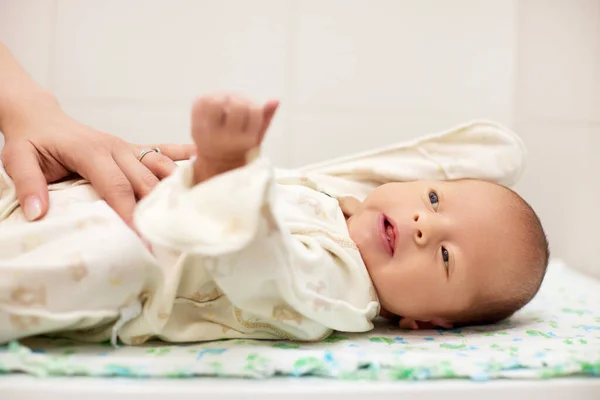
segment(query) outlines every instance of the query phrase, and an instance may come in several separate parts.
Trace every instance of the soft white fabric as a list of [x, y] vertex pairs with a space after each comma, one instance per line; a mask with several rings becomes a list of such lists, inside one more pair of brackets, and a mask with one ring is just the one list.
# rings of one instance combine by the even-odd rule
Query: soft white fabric
[[[514, 184], [521, 174], [525, 152], [521, 139], [501, 126], [488, 122], [473, 122], [439, 134], [365, 153], [295, 170], [275, 170], [266, 159], [258, 159], [244, 167], [216, 177], [200, 185], [191, 185], [191, 164], [185, 163], [138, 205], [134, 219], [140, 232], [152, 245], [152, 254], [83, 179], [50, 186], [51, 211], [41, 222], [25, 223], [16, 199], [12, 182], [0, 168], [0, 342], [33, 334], [48, 333], [94, 341], [110, 339], [112, 330], [124, 343], [139, 344], [152, 337], [175, 342], [244, 337], [319, 340], [334, 330], [357, 332], [370, 330], [379, 308], [375, 291], [357, 249], [349, 237], [346, 224], [336, 199], [347, 195], [363, 199], [374, 187], [387, 182], [423, 179], [437, 180], [476, 178], [508, 185]], [[130, 314], [141, 302], [143, 306], [139, 315]]]

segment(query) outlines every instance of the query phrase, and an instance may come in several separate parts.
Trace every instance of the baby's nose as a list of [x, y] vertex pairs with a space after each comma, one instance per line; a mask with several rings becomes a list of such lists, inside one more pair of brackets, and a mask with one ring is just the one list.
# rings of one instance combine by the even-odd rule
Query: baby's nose
[[413, 233], [414, 239], [416, 243], [422, 245], [426, 244], [429, 239], [430, 234], [430, 230], [428, 222], [426, 217], [423, 214], [417, 213], [413, 216], [414, 225], [414, 229]]

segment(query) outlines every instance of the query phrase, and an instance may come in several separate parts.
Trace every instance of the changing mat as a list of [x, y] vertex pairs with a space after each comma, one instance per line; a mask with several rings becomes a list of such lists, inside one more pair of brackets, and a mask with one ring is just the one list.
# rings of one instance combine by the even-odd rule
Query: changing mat
[[463, 378], [478, 380], [509, 378], [538, 379], [571, 375], [600, 376], [600, 283], [570, 270], [558, 261], [553, 261], [539, 294], [529, 305], [509, 320], [497, 325], [453, 330], [402, 331], [383, 322], [367, 334], [336, 334], [319, 343], [306, 344], [289, 342], [234, 340], [185, 345], [172, 345], [156, 342], [139, 347], [112, 348], [110, 344], [89, 345], [62, 339], [34, 338], [12, 343], [0, 349], [0, 373], [23, 372], [39, 376], [62, 375], [147, 377], [179, 378], [197, 376], [264, 378], [275, 376], [318, 376], [337, 379], [389, 380]]

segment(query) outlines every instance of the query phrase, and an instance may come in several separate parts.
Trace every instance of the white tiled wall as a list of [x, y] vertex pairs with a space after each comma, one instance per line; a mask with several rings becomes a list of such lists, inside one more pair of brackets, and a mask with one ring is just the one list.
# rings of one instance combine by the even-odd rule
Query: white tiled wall
[[214, 90], [235, 90], [260, 99], [279, 97], [283, 103], [266, 144], [266, 153], [282, 166], [294, 166], [436, 131], [473, 118], [492, 118], [517, 130], [524, 138], [530, 150], [529, 167], [517, 189], [537, 208], [550, 234], [553, 252], [575, 266], [600, 276], [600, 262], [593, 257], [600, 237], [600, 207], [596, 204], [600, 194], [600, 158], [594, 154], [600, 150], [600, 0], [421, 0], [221, 0], [0, 0], [0, 39], [6, 43], [35, 78], [55, 92], [68, 112], [86, 123], [136, 142], [188, 141], [189, 107], [192, 96]]
[[52, 73], [51, 62], [54, 48], [53, 35], [56, 8], [54, 0], [0, 0], [0, 40], [9, 47], [15, 56], [27, 69], [30, 74], [41, 84], [47, 87], [51, 86]]
[[553, 253], [566, 259], [573, 265], [600, 277], [600, 262], [596, 255], [600, 238], [600, 125], [600, 0], [528, 0], [519, 2], [519, 37], [517, 99], [515, 117], [515, 129], [526, 141], [530, 154], [527, 170], [518, 189], [534, 206], [540, 215], [550, 235]]
[[[484, 2], [477, 0], [431, 1], [328, 1], [310, 0], [295, 2], [291, 48], [293, 61], [287, 77], [290, 81], [290, 99], [292, 103], [290, 138], [298, 153], [293, 156], [294, 162], [316, 161], [325, 157], [385, 144], [432, 130], [439, 130], [475, 117], [486, 117], [511, 123], [513, 115], [517, 20], [516, 1]], [[340, 136], [348, 139], [342, 147], [339, 143]]]

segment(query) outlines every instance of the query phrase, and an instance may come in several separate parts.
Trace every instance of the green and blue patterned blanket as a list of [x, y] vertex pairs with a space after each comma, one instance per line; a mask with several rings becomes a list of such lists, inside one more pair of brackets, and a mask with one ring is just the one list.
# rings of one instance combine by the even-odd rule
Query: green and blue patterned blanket
[[151, 343], [141, 347], [112, 348], [109, 344], [91, 345], [60, 339], [34, 338], [0, 348], [0, 373], [23, 372], [40, 376], [64, 376], [73, 375], [96, 376], [157, 377], [178, 378], [196, 376], [267, 378], [274, 376], [319, 376], [333, 379], [394, 380], [412, 380], [458, 378], [481, 380], [515, 378], [539, 379], [575, 375], [600, 377], [600, 283], [570, 270], [556, 260], [551, 265], [542, 289], [532, 303], [508, 321], [498, 325], [454, 330], [402, 331], [383, 323], [367, 334], [335, 334], [322, 342], [310, 344], [245, 340], [234, 340], [188, 345], [174, 345]]

